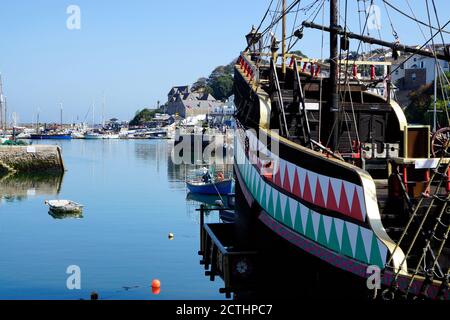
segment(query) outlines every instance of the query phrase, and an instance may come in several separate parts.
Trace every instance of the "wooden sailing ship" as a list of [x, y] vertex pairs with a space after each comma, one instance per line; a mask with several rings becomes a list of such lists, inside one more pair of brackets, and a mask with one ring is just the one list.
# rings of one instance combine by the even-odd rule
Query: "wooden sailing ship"
[[[389, 62], [354, 61], [340, 57], [338, 49], [347, 50], [350, 39], [374, 43], [416, 55], [432, 56], [449, 62], [448, 50], [441, 54], [353, 34], [338, 26], [338, 8], [336, 0], [330, 0], [330, 26], [320, 26], [308, 21], [292, 35], [301, 38], [304, 28], [314, 28], [330, 33], [330, 58], [327, 62], [303, 58], [286, 52], [286, 16], [289, 9], [283, 0], [283, 11], [278, 20], [284, 24], [281, 52], [277, 41], [272, 34], [270, 52], [264, 52], [262, 41], [264, 33], [255, 28], [247, 36], [248, 47], [236, 61], [234, 91], [237, 110], [236, 117], [239, 128], [235, 144], [235, 168], [236, 182], [251, 213], [275, 233], [307, 253], [337, 268], [347, 271], [363, 281], [369, 277], [374, 265], [381, 270], [382, 296], [387, 299], [399, 297], [423, 297], [433, 299], [449, 299], [450, 247], [448, 237], [450, 230], [450, 168], [449, 138], [440, 131], [431, 139], [430, 126], [409, 125], [402, 109], [392, 97], [390, 80], [391, 66]], [[375, 83], [385, 83], [385, 95], [380, 95], [368, 89]], [[360, 76], [358, 71], [363, 68], [369, 69], [366, 78]], [[375, 70], [383, 70], [380, 77]]]

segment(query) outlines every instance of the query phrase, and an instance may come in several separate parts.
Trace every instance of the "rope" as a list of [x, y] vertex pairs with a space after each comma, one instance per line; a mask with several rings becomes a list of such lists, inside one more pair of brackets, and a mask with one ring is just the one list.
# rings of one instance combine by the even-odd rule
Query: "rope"
[[[405, 61], [393, 70], [390, 72], [391, 73], [382, 79], [384, 80], [378, 80], [373, 82], [372, 85], [375, 84], [379, 83], [386, 80], [389, 77], [394, 73], [401, 68], [401, 65], [405, 63], [414, 57], [414, 54], [411, 54]], [[417, 50], [421, 50], [425, 48], [429, 43], [433, 39], [439, 34], [439, 31], [438, 31]], [[450, 20], [445, 23], [445, 25], [440, 29], [442, 29], [449, 25], [450, 24]], [[356, 60], [355, 61], [356, 63]]]
[[[295, 30], [295, 26], [298, 18], [298, 15], [300, 11], [299, 9], [301, 4], [301, 0], [298, 4], [297, 11], [296, 9], [295, 15], [294, 24], [293, 22], [291, 34], [293, 34]], [[288, 52], [290, 51], [292, 40], [292, 38], [290, 38], [289, 41], [287, 48], [288, 46]]]
[[[433, 37], [432, 39], [432, 51], [434, 55], [435, 64], [435, 68], [434, 72], [437, 73], [440, 66], [439, 60], [437, 59], [435, 47], [436, 48], [435, 42]], [[428, 1], [426, 1], [427, 14], [429, 23], [430, 25], [430, 35], [434, 35], [431, 27], [431, 18]], [[449, 123], [450, 125], [450, 120], [449, 116], [448, 109], [447, 107], [445, 108], [447, 119], [447, 123]], [[440, 81], [442, 93], [443, 93], [442, 80], [440, 75], [439, 73], [439, 81]], [[435, 10], [436, 18], [438, 18], [437, 13]], [[437, 79], [438, 77], [437, 75], [435, 75], [435, 79]], [[442, 36], [442, 32], [440, 32], [441, 38]], [[437, 83], [434, 83], [435, 86], [437, 86]], [[439, 25], [439, 29], [440, 27], [440, 23], [438, 21]], [[435, 97], [435, 100], [437, 100], [437, 97]]]
[[[409, 282], [406, 290], [406, 294], [408, 294], [409, 290], [410, 290], [415, 278], [419, 272], [421, 263], [423, 262], [429, 249], [431, 250], [430, 244], [434, 237], [438, 227], [439, 223], [436, 223], [434, 227], [431, 232], [430, 236], [427, 240], [426, 244], [420, 259]], [[444, 212], [447, 208], [447, 203], [450, 198], [450, 194], [449, 196], [447, 196], [446, 202], [440, 212], [438, 219], [439, 221], [443, 216]], [[437, 262], [440, 256], [440, 252], [439, 254], [434, 260], [433, 265], [433, 269], [432, 267], [433, 273]], [[445, 241], [442, 241], [444, 245], [445, 245]], [[447, 233], [448, 235], [448, 230]]]
[[[445, 105], [448, 105], [448, 95], [446, 91], [447, 90], [444, 90], [443, 78], [448, 82], [446, 83], [450, 84], [440, 63], [438, 63], [438, 67], [440, 72], [439, 75], [439, 82], [441, 86], [441, 93], [445, 103]], [[427, 41], [426, 35], [425, 34], [421, 26], [418, 22], [416, 22], [421, 33], [425, 41]], [[417, 19], [413, 10], [409, 2], [409, 0], [405, 0], [407, 5], [410, 10], [412, 15]], [[450, 116], [448, 110], [448, 108], [445, 108], [445, 113], [447, 118], [447, 122], [449, 126], [450, 124]], [[437, 19], [439, 28], [441, 28], [439, 20], [436, 9], [434, 5], [435, 10], [436, 18]], [[443, 45], [445, 45], [443, 38], [441, 32], [441, 37], [443, 41]], [[434, 48], [432, 48], [433, 53], [434, 52]], [[434, 0], [433, 1], [433, 6], [434, 4]]]
[[[261, 27], [268, 15], [270, 11], [270, 9], [274, 0], [271, 0], [271, 1], [268, 8], [263, 17], [257, 29], [255, 34], [257, 34], [259, 31]], [[253, 36], [252, 41], [252, 43], [255, 39], [255, 36]], [[250, 46], [248, 46], [245, 51], [247, 51], [248, 50]]]
[[[306, 20], [310, 20], [312, 16], [312, 21], [314, 22], [320, 12], [321, 9], [324, 8], [325, 0], [321, 0], [320, 4], [318, 1], [315, 2], [307, 8], [301, 9], [301, 11], [303, 11], [306, 13], [311, 10], [314, 6], [315, 4], [319, 3], [319, 5], [313, 11]], [[288, 51], [291, 51], [293, 47], [297, 44], [300, 39], [297, 38], [293, 43], [294, 44], [290, 45]], [[292, 35], [286, 38], [288, 40], [290, 40], [296, 36], [292, 34]], [[293, 29], [301, 27], [301, 24], [299, 25], [298, 25]]]
[[[434, 196], [419, 226], [417, 231], [414, 236], [409, 247], [402, 260], [397, 271], [395, 272], [395, 276], [391, 284], [391, 287], [397, 287], [398, 278], [402, 270], [402, 268], [410, 254], [412, 249], [416, 242], [419, 235], [423, 231], [422, 229], [431, 211], [433, 205], [436, 199]], [[422, 196], [407, 224], [405, 229], [395, 247], [386, 265], [387, 266], [393, 261], [394, 255], [399, 248], [409, 231], [411, 227], [413, 222], [416, 218], [420, 208], [422, 208], [422, 205], [425, 198], [426, 197]], [[436, 177], [438, 173], [439, 168], [445, 158], [446, 152], [444, 152], [438, 163], [436, 172], [430, 180], [427, 185], [425, 190], [429, 190]], [[444, 179], [441, 178], [438, 185], [436, 189], [438, 191], [441, 189]], [[444, 172], [448, 172], [450, 167], [450, 161], [446, 166]], [[447, 144], [447, 146], [445, 146], [445, 150], [449, 149]]]
[[388, 20], [389, 20], [392, 32], [393, 35], [397, 42], [399, 39], [398, 34], [395, 29], [390, 15], [385, 1], [383, 1], [384, 5], [388, 18]]
[[[402, 15], [418, 23], [427, 27], [431, 27], [434, 30], [440, 30], [422, 21], [418, 20], [418, 19], [407, 14], [401, 10], [396, 7], [386, 0], [382, 0], [384, 3]], [[449, 34], [450, 34], [450, 32], [442, 29], [442, 32]]]

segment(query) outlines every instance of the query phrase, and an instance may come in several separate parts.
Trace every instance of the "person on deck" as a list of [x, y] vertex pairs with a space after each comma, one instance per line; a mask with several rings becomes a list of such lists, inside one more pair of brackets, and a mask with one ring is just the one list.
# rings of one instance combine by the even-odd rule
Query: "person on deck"
[[212, 182], [212, 178], [209, 171], [206, 171], [202, 177], [202, 181], [205, 183], [210, 183]]

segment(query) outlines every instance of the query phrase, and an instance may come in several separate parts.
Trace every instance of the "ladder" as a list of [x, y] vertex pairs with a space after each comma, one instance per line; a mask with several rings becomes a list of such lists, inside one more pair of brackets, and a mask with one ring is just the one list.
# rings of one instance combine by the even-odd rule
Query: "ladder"
[[311, 133], [309, 121], [308, 119], [304, 95], [300, 76], [299, 71], [298, 64], [296, 59], [294, 59], [294, 70], [295, 76], [294, 97], [299, 96], [298, 107], [299, 113], [304, 145], [308, 145], [312, 150], [314, 146], [311, 138]]
[[290, 132], [288, 126], [288, 124], [286, 118], [285, 107], [280, 83], [278, 75], [277, 68], [273, 59], [271, 61], [271, 72], [275, 86], [275, 92], [277, 96], [277, 104], [279, 111], [279, 125], [280, 129], [284, 136], [288, 137], [289, 139], [290, 135]]
[[[404, 265], [408, 261], [410, 279], [404, 293], [404, 298], [408, 298], [409, 293], [417, 276], [422, 275], [425, 279], [420, 290], [420, 296], [424, 298], [428, 298], [428, 290], [436, 277], [444, 283], [446, 277], [439, 263], [441, 257], [444, 249], [447, 245], [450, 232], [450, 191], [448, 187], [450, 168], [450, 162], [445, 164], [444, 156], [449, 156], [449, 153], [444, 152], [427, 186], [426, 192], [424, 192], [415, 206], [409, 206], [410, 210], [410, 218], [394, 250], [394, 253], [404, 243], [406, 251], [404, 258], [395, 274], [394, 279], [389, 289], [393, 289], [392, 293], [398, 292], [398, 279]], [[386, 265], [388, 267], [392, 261], [393, 254]]]

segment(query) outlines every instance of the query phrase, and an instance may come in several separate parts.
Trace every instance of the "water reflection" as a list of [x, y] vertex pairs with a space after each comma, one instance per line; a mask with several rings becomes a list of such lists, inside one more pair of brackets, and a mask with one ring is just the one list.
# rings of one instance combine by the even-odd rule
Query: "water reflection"
[[[204, 281], [203, 274], [198, 272], [198, 265], [192, 254], [198, 251], [197, 239], [199, 230], [197, 206], [187, 206], [184, 179], [171, 183], [167, 183], [169, 158], [171, 145], [168, 141], [138, 141], [134, 140], [100, 141], [61, 141], [65, 163], [68, 169], [62, 182], [60, 177], [25, 177], [26, 186], [19, 188], [22, 183], [20, 177], [4, 179], [0, 184], [0, 198], [13, 196], [28, 200], [5, 205], [0, 207], [0, 242], [7, 245], [0, 246], [0, 298], [17, 299], [71, 299], [88, 298], [91, 291], [99, 292], [100, 299], [220, 299], [219, 285]], [[48, 199], [69, 199], [85, 204], [84, 218], [80, 220], [73, 216], [50, 216], [43, 202]], [[89, 271], [89, 288], [83, 285], [81, 291], [67, 291], [65, 273], [67, 266], [75, 264]], [[160, 295], [154, 296], [148, 286], [153, 278], [162, 279], [163, 285]], [[39, 270], [39, 277], [33, 277], [29, 270]], [[176, 236], [173, 241], [168, 240], [167, 236], [170, 231]], [[216, 215], [204, 221], [217, 220]], [[105, 264], [113, 267], [104, 269]]]
[[31, 197], [55, 195], [59, 195], [63, 180], [63, 175], [59, 174], [11, 174], [9, 175], [0, 176], [0, 199], [6, 202], [22, 201]]
[[146, 140], [142, 140], [135, 143], [135, 154], [137, 159], [149, 161], [159, 163], [166, 160], [167, 155], [167, 151], [169, 148], [169, 143], [162, 143], [159, 141]]
[[72, 213], [68, 214], [60, 213], [56, 213], [50, 210], [48, 213], [52, 218], [56, 220], [75, 219], [83, 219], [83, 214], [81, 213]]
[[209, 195], [193, 193], [188, 193], [186, 198], [188, 201], [192, 201], [207, 205], [212, 207], [217, 206], [219, 201], [220, 201], [222, 206], [222, 203], [226, 208], [227, 204], [226, 202], [227, 198], [228, 197], [222, 197], [218, 195]]
[[[168, 180], [173, 188], [180, 189], [180, 181], [184, 182], [197, 176], [203, 172], [203, 168], [207, 168], [213, 171], [223, 173], [226, 179], [233, 177], [233, 156], [222, 157], [218, 156], [204, 157], [200, 160], [196, 160], [193, 155], [190, 160], [184, 157], [182, 162], [180, 159], [176, 159], [174, 153], [174, 147], [172, 143], [167, 150], [167, 166]], [[184, 190], [185, 185], [181, 186]], [[201, 203], [203, 201], [196, 201]]]

